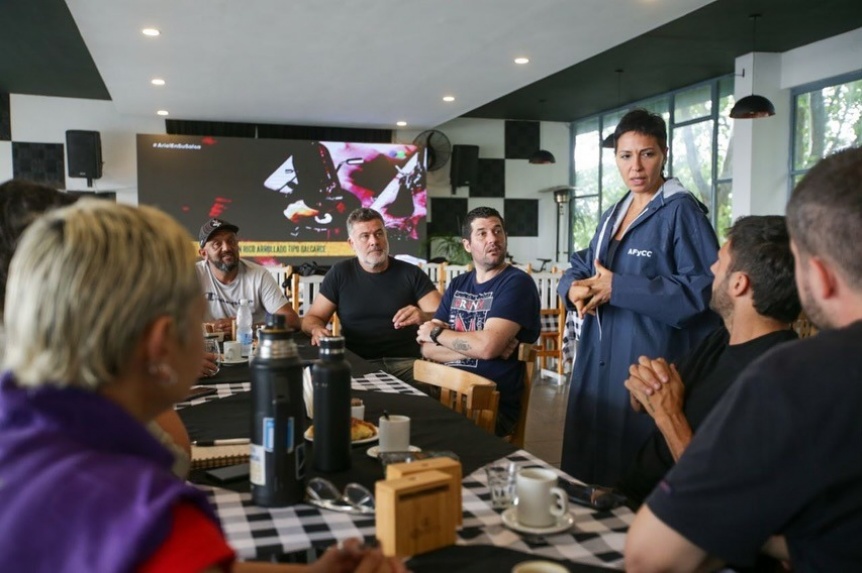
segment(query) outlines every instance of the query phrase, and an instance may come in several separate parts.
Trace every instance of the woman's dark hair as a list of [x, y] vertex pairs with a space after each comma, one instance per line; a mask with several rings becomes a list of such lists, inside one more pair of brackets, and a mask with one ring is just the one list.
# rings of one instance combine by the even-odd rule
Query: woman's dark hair
[[5, 293], [10, 261], [14, 253], [20, 236], [35, 218], [46, 211], [73, 203], [77, 198], [58, 191], [51, 187], [29, 181], [12, 179], [0, 185], [0, 314], [5, 308]]
[[626, 113], [620, 121], [615, 130], [613, 135], [614, 139], [614, 148], [616, 152], [618, 139], [624, 134], [631, 131], [654, 137], [657, 141], [662, 149], [667, 149], [667, 131], [665, 122], [661, 116], [641, 108], [637, 108]]

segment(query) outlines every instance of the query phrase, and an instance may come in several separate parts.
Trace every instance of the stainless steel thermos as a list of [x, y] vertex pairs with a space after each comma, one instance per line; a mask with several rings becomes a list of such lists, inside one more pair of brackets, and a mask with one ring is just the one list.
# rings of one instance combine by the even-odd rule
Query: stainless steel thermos
[[305, 460], [305, 444], [303, 435], [306, 417], [303, 395], [303, 381], [302, 364], [290, 331], [284, 327], [284, 317], [275, 315], [259, 333], [258, 347], [250, 365], [251, 381], [252, 417], [250, 463], [250, 476], [252, 499], [256, 505], [267, 507], [280, 507], [301, 503], [304, 495]]
[[350, 367], [344, 358], [345, 346], [344, 338], [339, 336], [321, 338], [319, 342], [320, 358], [312, 367], [314, 419], [313, 468], [318, 471], [331, 472], [347, 470], [351, 465], [351, 384]]

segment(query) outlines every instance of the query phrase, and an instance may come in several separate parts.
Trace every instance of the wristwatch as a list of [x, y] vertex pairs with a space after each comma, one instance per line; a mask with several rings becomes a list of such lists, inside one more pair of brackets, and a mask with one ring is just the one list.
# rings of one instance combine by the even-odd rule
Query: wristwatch
[[442, 345], [438, 342], [438, 338], [444, 329], [444, 327], [438, 325], [433, 328], [430, 333], [429, 337], [436, 345], [440, 346]]

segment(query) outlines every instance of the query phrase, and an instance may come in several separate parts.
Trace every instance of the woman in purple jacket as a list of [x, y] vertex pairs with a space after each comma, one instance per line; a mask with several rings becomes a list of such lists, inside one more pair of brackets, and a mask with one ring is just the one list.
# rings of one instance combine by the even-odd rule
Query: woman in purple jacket
[[[204, 301], [194, 269], [195, 258], [189, 235], [170, 217], [150, 207], [137, 208], [100, 201], [85, 201], [44, 215], [26, 230], [12, 260], [6, 294], [6, 371], [0, 380], [0, 554], [0, 571], [248, 571], [256, 565], [234, 562], [234, 556], [203, 493], [171, 474], [172, 456], [144, 426], [187, 394], [198, 375], [203, 355], [201, 331]], [[402, 565], [352, 544], [347, 551], [332, 549], [311, 566], [262, 566], [274, 571], [398, 571]]]
[[639, 108], [624, 115], [614, 133], [616, 163], [629, 192], [603, 215], [585, 258], [573, 254], [570, 268], [564, 274], [557, 289], [569, 308], [584, 318], [574, 367], [564, 434], [561, 469], [586, 482], [614, 485], [622, 476], [652, 428], [651, 418], [632, 412], [624, 382], [628, 375], [628, 367], [642, 355], [672, 359], [682, 356], [721, 322], [708, 306], [713, 276], [709, 269], [717, 257], [718, 245], [704, 206], [675, 179], [664, 178], [663, 170], [667, 157], [667, 133], [662, 117]]

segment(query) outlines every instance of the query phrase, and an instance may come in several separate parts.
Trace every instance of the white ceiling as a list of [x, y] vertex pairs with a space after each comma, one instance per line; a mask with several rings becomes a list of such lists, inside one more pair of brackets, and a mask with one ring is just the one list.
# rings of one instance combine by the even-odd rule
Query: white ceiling
[[[169, 118], [288, 124], [394, 128], [396, 121], [405, 120], [411, 129], [433, 127], [704, 6], [712, 0], [67, 0], [68, 6], [119, 113], [152, 117], [159, 108], [170, 111]], [[140, 34], [143, 27], [158, 27], [162, 35], [151, 39]], [[527, 56], [532, 61], [524, 67], [513, 64], [515, 56]], [[168, 82], [161, 88], [149, 84], [154, 76]], [[454, 103], [442, 102], [443, 95], [455, 95]]]

